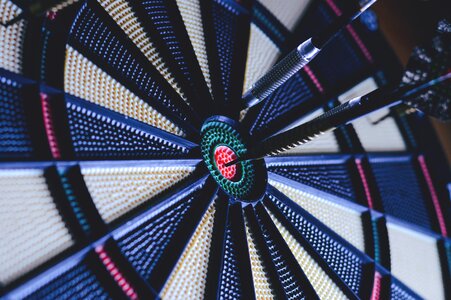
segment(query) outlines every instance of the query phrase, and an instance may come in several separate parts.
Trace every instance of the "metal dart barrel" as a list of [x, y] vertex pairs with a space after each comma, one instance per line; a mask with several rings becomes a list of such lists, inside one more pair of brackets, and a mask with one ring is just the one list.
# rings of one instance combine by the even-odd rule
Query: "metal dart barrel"
[[308, 40], [299, 45], [296, 49], [292, 51], [278, 63], [266, 74], [257, 81], [243, 96], [244, 103], [245, 107], [250, 107], [255, 105], [264, 99], [292, 76], [306, 65], [319, 53], [320, 49], [314, 46], [311, 39]]
[[297, 72], [309, 63], [331, 39], [347, 25], [373, 4], [377, 0], [363, 0], [359, 2], [359, 6], [357, 10], [342, 15], [326, 28], [318, 34], [302, 43], [274, 66], [247, 91], [243, 94], [243, 108], [251, 107], [262, 101]]

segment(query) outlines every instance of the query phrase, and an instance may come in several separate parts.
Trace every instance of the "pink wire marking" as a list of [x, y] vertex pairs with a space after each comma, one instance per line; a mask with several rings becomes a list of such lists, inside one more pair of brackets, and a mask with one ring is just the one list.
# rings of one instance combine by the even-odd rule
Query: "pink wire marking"
[[367, 47], [365, 46], [363, 42], [358, 35], [354, 29], [351, 25], [348, 25], [346, 28], [351, 35], [362, 52], [367, 60], [371, 63], [374, 63], [373, 58]]
[[382, 277], [380, 273], [379, 272], [375, 272], [374, 279], [373, 288], [370, 300], [379, 300], [380, 298], [382, 281]]
[[342, 14], [341, 10], [336, 6], [335, 2], [334, 2], [331, 0], [326, 0], [327, 3], [333, 11], [337, 16], [341, 16]]
[[95, 247], [95, 250], [104, 265], [113, 278], [119, 286], [130, 299], [135, 300], [139, 298], [137, 294], [127, 280], [119, 270], [111, 259], [108, 255], [104, 249], [102, 245]]
[[310, 78], [319, 91], [322, 93], [324, 92], [324, 89], [316, 76], [312, 70], [309, 66], [306, 66], [303, 68], [304, 70]]
[[369, 187], [368, 183], [363, 167], [361, 159], [355, 159], [355, 162], [360, 176], [368, 203], [368, 207], [372, 209], [374, 208], [373, 202]]
[[52, 11], [48, 11], [46, 14], [46, 17], [50, 20], [52, 21], [56, 19], [57, 15], [57, 12]]
[[[364, 55], [367, 60], [371, 63], [375, 62], [374, 61], [372, 56], [370, 52], [361, 39], [357, 33], [351, 25], [349, 25], [345, 27], [349, 33], [356, 43]], [[340, 9], [333, 1], [334, 0], [326, 0], [327, 3], [335, 14], [338, 16], [342, 16], [342, 12]]]
[[40, 96], [42, 111], [44, 125], [49, 145], [50, 150], [53, 158], [56, 159], [61, 159], [61, 154], [56, 136], [54, 128], [54, 125], [52, 117], [52, 113], [50, 105], [48, 101], [48, 95], [44, 93], [40, 93]]
[[417, 159], [419, 163], [426, 182], [428, 187], [433, 204], [437, 217], [441, 233], [444, 237], [448, 237], [447, 232], [445, 220], [443, 215], [437, 194], [431, 177], [424, 157], [423, 155], [418, 155]]

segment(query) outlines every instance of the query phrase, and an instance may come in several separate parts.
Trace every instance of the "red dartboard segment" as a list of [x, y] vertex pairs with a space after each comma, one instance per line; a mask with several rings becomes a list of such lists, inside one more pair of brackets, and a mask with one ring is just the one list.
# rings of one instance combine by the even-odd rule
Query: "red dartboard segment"
[[240, 177], [239, 165], [233, 165], [226, 168], [225, 164], [238, 158], [234, 151], [230, 148], [226, 146], [219, 146], [215, 149], [214, 156], [216, 165], [222, 176], [229, 180], [234, 181], [238, 181]]

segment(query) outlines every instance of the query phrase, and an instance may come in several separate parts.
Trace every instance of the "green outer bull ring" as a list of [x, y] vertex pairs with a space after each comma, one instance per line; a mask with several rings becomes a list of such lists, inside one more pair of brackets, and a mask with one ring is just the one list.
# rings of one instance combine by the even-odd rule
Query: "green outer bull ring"
[[222, 146], [228, 146], [239, 157], [246, 153], [247, 147], [243, 135], [237, 130], [239, 123], [233, 120], [223, 116], [213, 116], [206, 120], [202, 127], [201, 132], [202, 137], [201, 142], [201, 152], [205, 163], [212, 176], [222, 189], [229, 195], [237, 200], [248, 202], [253, 202], [259, 200], [263, 195], [266, 189], [267, 179], [267, 171], [263, 160], [249, 161], [244, 161], [236, 165], [242, 177], [234, 181], [225, 178], [220, 172], [215, 162], [214, 154], [217, 147]]

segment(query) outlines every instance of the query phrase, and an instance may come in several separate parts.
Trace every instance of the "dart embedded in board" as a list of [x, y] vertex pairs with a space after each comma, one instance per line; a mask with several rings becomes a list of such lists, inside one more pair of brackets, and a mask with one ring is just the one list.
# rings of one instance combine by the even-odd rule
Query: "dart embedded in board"
[[357, 7], [344, 13], [322, 31], [303, 42], [282, 59], [282, 60], [270, 69], [269, 72], [256, 81], [249, 90], [244, 93], [243, 98], [243, 108], [251, 107], [261, 102], [296, 73], [307, 65], [310, 61], [314, 59], [321, 50], [342, 30], [376, 2], [376, 0], [362, 0], [355, 3]]
[[366, 95], [352, 99], [338, 106], [310, 121], [291, 129], [266, 139], [249, 150], [243, 155], [237, 159], [227, 163], [226, 167], [234, 165], [242, 161], [260, 159], [269, 155], [274, 155], [292, 148], [309, 142], [325, 132], [333, 130], [356, 119], [381, 108], [398, 104], [402, 102], [438, 119], [445, 121], [451, 120], [451, 86], [450, 82], [451, 76], [451, 24], [449, 20], [443, 18], [437, 25], [436, 34], [426, 43], [414, 49], [399, 86], [394, 86], [378, 89]]

